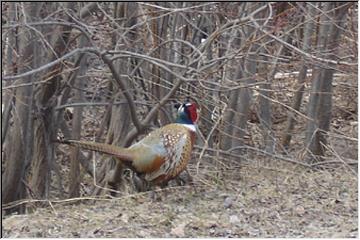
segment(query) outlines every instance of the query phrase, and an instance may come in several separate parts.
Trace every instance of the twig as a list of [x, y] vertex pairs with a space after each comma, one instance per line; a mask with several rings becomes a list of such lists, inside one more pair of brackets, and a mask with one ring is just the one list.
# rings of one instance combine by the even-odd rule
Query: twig
[[321, 58], [308, 53], [288, 43], [274, 35], [263, 29], [257, 22], [254, 18], [252, 13], [252, 15], [249, 16], [251, 20], [254, 24], [259, 30], [272, 38], [277, 41], [289, 48], [293, 50], [307, 58], [317, 61], [329, 64], [340, 65], [353, 66], [357, 66], [358, 64], [357, 62], [351, 63], [352, 62], [340, 61], [336, 61], [334, 60]]
[[51, 202], [52, 201], [48, 201], [49, 204], [53, 211], [54, 211], [55, 215], [58, 215], [58, 213]]
[[142, 124], [139, 120], [137, 116], [136, 109], [134, 101], [132, 97], [128, 91], [126, 91], [127, 88], [125, 83], [117, 71], [115, 65], [114, 67], [113, 61], [109, 58], [108, 58], [106, 53], [102, 53], [104, 54], [100, 54], [100, 56], [105, 63], [107, 64], [111, 71], [114, 78], [115, 78], [116, 82], [120, 88], [123, 92], [122, 92], [128, 103], [131, 117], [133, 123], [137, 130], [139, 131], [144, 128]]
[[[216, 122], [209, 133], [206, 139], [205, 138], [205, 143], [200, 154], [196, 167], [196, 173], [199, 174], [199, 168], [201, 161], [202, 158], [205, 151], [208, 147], [208, 142], [213, 133], [221, 121], [223, 116], [223, 114], [220, 118], [219, 116]], [[224, 106], [223, 110], [224, 112], [227, 106], [225, 103]]]
[[336, 164], [340, 164], [345, 165], [343, 164], [354, 165], [358, 165], [358, 162], [356, 161], [349, 162], [341, 161], [334, 160], [330, 161], [323, 161], [311, 164], [312, 167], [320, 166], [321, 165]]
[[336, 158], [344, 164], [353, 174], [353, 175], [357, 177], [358, 175], [356, 171], [349, 166], [349, 164], [344, 161], [334, 149], [332, 146], [330, 149], [330, 147], [325, 144], [324, 144], [321, 142], [320, 142], [323, 147], [327, 149], [334, 154]]
[[[231, 154], [231, 150], [232, 151], [239, 149], [248, 149], [252, 150], [256, 152], [259, 152], [265, 155], [273, 157], [286, 162], [290, 162], [291, 163], [300, 165], [308, 168], [312, 168], [312, 166], [308, 164], [293, 160], [294, 159], [287, 158], [283, 156], [269, 153], [263, 150], [248, 146], [237, 146], [239, 147], [234, 147], [226, 151], [222, 150], [217, 150], [209, 148], [206, 150], [213, 151], [218, 151], [223, 154], [228, 154], [235, 157], [240, 157], [239, 155]], [[202, 147], [197, 146], [197, 147], [202, 148]]]
[[94, 48], [91, 48], [88, 47], [84, 48], [78, 48], [72, 51], [53, 61], [40, 67], [24, 73], [12, 76], [2, 76], [2, 80], [7, 81], [25, 77], [39, 72], [56, 65], [68, 58], [78, 53], [91, 52], [96, 54], [99, 51]]

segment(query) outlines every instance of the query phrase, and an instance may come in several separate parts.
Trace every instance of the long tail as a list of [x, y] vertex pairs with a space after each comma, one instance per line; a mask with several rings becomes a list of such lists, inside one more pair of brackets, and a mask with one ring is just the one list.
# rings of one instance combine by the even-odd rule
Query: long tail
[[127, 152], [125, 148], [123, 148], [112, 145], [101, 143], [87, 141], [69, 140], [59, 140], [58, 138], [57, 142], [64, 144], [69, 144], [67, 145], [75, 146], [89, 150], [95, 151], [111, 155], [123, 161], [133, 161], [133, 156], [129, 153]]

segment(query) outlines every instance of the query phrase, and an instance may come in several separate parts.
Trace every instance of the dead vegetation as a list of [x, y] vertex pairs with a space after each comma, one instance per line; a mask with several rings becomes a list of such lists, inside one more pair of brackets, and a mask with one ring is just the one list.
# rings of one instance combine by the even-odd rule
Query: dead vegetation
[[[228, 134], [221, 127], [216, 125], [216, 119], [202, 117], [199, 127], [205, 138], [211, 135], [213, 145], [205, 148], [204, 141], [198, 142], [189, 169], [197, 187], [172, 185], [165, 189], [158, 189], [154, 199], [149, 192], [138, 193], [128, 183], [117, 197], [107, 195], [91, 196], [91, 190], [94, 186], [94, 179], [81, 168], [81, 197], [68, 200], [70, 182], [68, 178], [70, 169], [69, 149], [63, 146], [56, 146], [55, 166], [51, 171], [52, 176], [49, 188], [50, 202], [31, 195], [31, 186], [27, 186], [26, 191], [31, 199], [11, 203], [26, 206], [26, 214], [14, 214], [2, 216], [2, 237], [181, 237], [354, 237], [358, 237], [358, 165], [357, 72], [344, 70], [347, 74], [336, 74], [333, 81], [333, 102], [332, 115], [326, 154], [322, 162], [312, 163], [306, 162], [303, 158], [306, 149], [304, 148], [307, 110], [311, 88], [311, 70], [306, 80], [303, 100], [296, 119], [291, 145], [284, 153], [280, 141], [285, 128], [285, 124], [294, 95], [297, 89], [298, 62], [291, 62], [292, 66], [285, 64], [279, 66], [279, 74], [274, 75], [271, 92], [272, 124], [271, 128], [276, 145], [274, 153], [266, 154], [264, 150], [264, 138], [258, 114], [260, 108], [259, 99], [261, 88], [250, 86], [254, 93], [253, 104], [250, 109], [251, 113], [246, 125], [245, 145], [240, 154], [220, 149], [217, 141]], [[85, 96], [83, 116], [81, 131], [81, 139], [93, 140], [103, 125], [103, 118], [106, 114], [106, 107], [113, 95], [107, 87], [109, 80], [114, 76], [101, 64], [98, 68], [88, 68]], [[215, 100], [223, 101], [222, 97], [227, 98], [230, 91], [214, 100], [211, 94], [194, 92], [203, 105], [215, 106], [214, 111], [222, 108]], [[155, 106], [155, 101], [141, 101], [136, 110], [139, 118], [146, 116], [149, 106]], [[105, 128], [98, 138], [99, 142], [105, 142], [109, 128]], [[103, 37], [99, 43], [105, 45], [104, 49], [110, 48], [109, 38]], [[96, 167], [100, 166], [102, 156], [96, 154]], [[69, 110], [75, 101], [59, 106]], [[204, 126], [216, 129], [212, 135], [207, 132]], [[64, 116], [65, 120], [70, 127], [72, 116]], [[141, 94], [148, 92], [137, 89], [133, 88]], [[162, 81], [160, 86], [168, 90]], [[237, 134], [230, 136], [235, 139]], [[178, 93], [183, 98], [184, 93]], [[122, 103], [128, 103], [123, 98]]]
[[148, 193], [136, 193], [112, 199], [103, 197], [97, 200], [80, 200], [52, 202], [51, 206], [36, 209], [32, 214], [7, 216], [3, 220], [3, 237], [10, 237], [358, 237], [358, 227], [357, 223], [358, 215], [357, 205], [358, 197], [357, 177], [352, 175], [345, 169], [315, 171], [284, 163], [282, 168], [272, 168], [271, 163], [266, 167], [256, 167], [248, 165], [222, 171], [222, 177], [216, 178], [217, 171], [208, 166], [206, 177], [202, 168], [199, 175], [194, 175], [196, 185], [196, 192], [191, 186], [177, 186], [158, 191], [156, 200], [151, 200]]
[[[335, 104], [329, 142], [330, 150], [325, 161], [317, 166], [305, 167], [300, 155], [303, 148], [303, 134], [293, 135], [292, 152], [295, 156], [275, 155], [269, 156], [260, 151], [261, 134], [256, 123], [249, 123], [249, 143], [255, 143], [237, 157], [210, 148], [202, 153], [203, 146], [197, 146], [189, 169], [196, 186], [196, 191], [190, 186], [172, 186], [163, 190], [157, 189], [156, 200], [152, 199], [149, 192], [138, 193], [128, 186], [121, 196], [114, 198], [107, 196], [89, 197], [87, 190], [93, 188], [93, 178], [83, 172], [82, 179], [82, 198], [64, 200], [61, 196], [68, 193], [68, 179], [62, 179], [65, 188], [62, 193], [58, 188], [57, 178], [53, 179], [51, 194], [57, 198], [52, 201], [42, 201], [42, 207], [38, 207], [36, 200], [28, 202], [30, 213], [23, 215], [12, 215], [3, 217], [3, 237], [10, 237], [358, 237], [358, 224], [357, 131], [357, 116], [355, 112], [357, 88], [343, 87], [341, 78], [335, 78], [334, 92]], [[90, 107], [85, 109], [82, 136], [91, 138], [98, 127], [99, 119], [103, 112], [103, 107]], [[68, 150], [58, 147], [57, 163], [60, 168], [60, 176], [67, 176], [69, 172], [69, 161], [65, 154]], [[274, 127], [274, 132], [281, 132], [285, 121], [279, 121]], [[275, 106], [273, 116], [281, 116], [283, 109]], [[304, 125], [300, 121], [296, 127], [296, 132], [302, 133]], [[281, 92], [275, 92], [274, 99], [282, 98]], [[292, 79], [283, 79], [283, 84], [288, 84]], [[347, 78], [348, 83], [355, 82]], [[305, 94], [305, 102], [309, 98]]]

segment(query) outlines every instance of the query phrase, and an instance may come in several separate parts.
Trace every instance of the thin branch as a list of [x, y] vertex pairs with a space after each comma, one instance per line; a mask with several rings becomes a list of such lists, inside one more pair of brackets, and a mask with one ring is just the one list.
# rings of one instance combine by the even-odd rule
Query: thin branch
[[300, 49], [292, 45], [263, 29], [257, 22], [254, 18], [253, 15], [250, 15], [251, 20], [254, 24], [259, 30], [272, 38], [280, 43], [293, 50], [307, 58], [310, 59], [317, 61], [318, 61], [329, 64], [340, 65], [353, 66], [357, 66], [358, 64], [357, 62], [351, 63], [352, 62], [341, 61], [337, 61], [329, 59], [326, 59], [315, 56]]
[[145, 126], [147, 126], [150, 122], [156, 115], [158, 111], [173, 95], [178, 89], [184, 81], [183, 79], [179, 79], [168, 93], [168, 94], [163, 97], [158, 104], [153, 107], [142, 122], [141, 123], [143, 127], [141, 130], [133, 129], [127, 134], [125, 142], [125, 146], [129, 145], [134, 139], [137, 135], [138, 134], [145, 130]]
[[[123, 100], [124, 101], [115, 101], [114, 103], [106, 102], [82, 102], [70, 103], [62, 105], [56, 107], [55, 110], [59, 110], [70, 107], [75, 107], [92, 106], [106, 106], [110, 104], [116, 105], [127, 104], [127, 101]], [[134, 103], [147, 106], [152, 106], [153, 104], [152, 102], [136, 101], [134, 101]]]
[[229, 152], [240, 149], [248, 149], [253, 150], [253, 151], [262, 153], [262, 154], [270, 156], [284, 161], [300, 165], [308, 168], [312, 168], [312, 166], [308, 164], [298, 161], [288, 158], [285, 157], [280, 155], [276, 155], [265, 151], [260, 149], [248, 146], [237, 146], [239, 147], [234, 147], [226, 151], [228, 151]]
[[[75, 23], [70, 22], [52, 21], [46, 21], [42, 22], [34, 22], [23, 24], [25, 23], [16, 23], [8, 25], [2, 26], [4, 30], [5, 29], [14, 28], [28, 26], [26, 27], [37, 26], [44, 26], [48, 25], [52, 26], [57, 25], [69, 27], [74, 28], [78, 30], [84, 34], [89, 41], [91, 40], [91, 38], [89, 34], [90, 31], [87, 29], [86, 30], [81, 27]], [[31, 28], [29, 29], [35, 30], [37, 30], [33, 28]]]
[[29, 76], [33, 74], [37, 73], [46, 69], [54, 66], [58, 64], [68, 58], [69, 58], [74, 55], [79, 53], [90, 52], [94, 53], [98, 55], [99, 55], [99, 51], [97, 49], [88, 47], [86, 48], [78, 48], [53, 61], [47, 64], [40, 67], [24, 73], [12, 76], [2, 76], [2, 80], [7, 81], [13, 80]]
[[133, 99], [129, 92], [127, 91], [126, 86], [116, 69], [111, 59], [107, 57], [107, 54], [101, 54], [100, 56], [105, 63], [107, 64], [113, 75], [116, 81], [120, 88], [123, 92], [123, 94], [127, 101], [129, 105], [130, 114], [132, 119], [132, 121], [138, 131], [140, 131], [143, 127], [137, 116], [134, 100]]

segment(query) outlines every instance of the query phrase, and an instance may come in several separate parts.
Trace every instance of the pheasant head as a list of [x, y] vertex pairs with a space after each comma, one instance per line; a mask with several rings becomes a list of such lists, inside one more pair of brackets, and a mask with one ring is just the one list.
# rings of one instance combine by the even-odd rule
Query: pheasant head
[[176, 123], [190, 125], [195, 125], [198, 119], [197, 111], [197, 107], [195, 103], [192, 103], [188, 102], [180, 105], [175, 106], [178, 108]]

